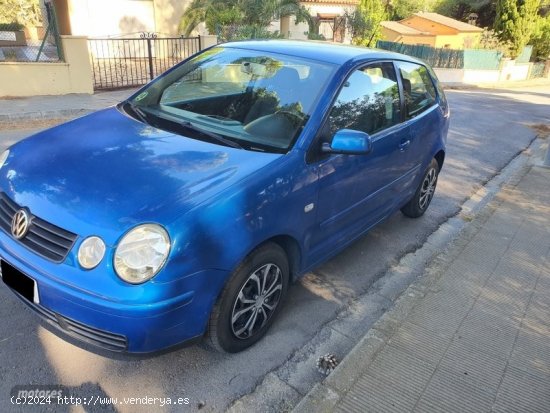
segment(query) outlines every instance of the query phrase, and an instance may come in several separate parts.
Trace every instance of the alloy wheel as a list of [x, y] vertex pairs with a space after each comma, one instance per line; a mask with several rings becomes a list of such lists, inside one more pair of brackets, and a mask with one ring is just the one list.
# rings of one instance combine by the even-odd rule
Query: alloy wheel
[[426, 208], [430, 203], [435, 191], [437, 178], [437, 173], [435, 169], [431, 168], [426, 175], [422, 184], [419, 200], [419, 206], [422, 210]]
[[252, 272], [243, 285], [234, 303], [230, 321], [233, 334], [240, 339], [248, 339], [258, 332], [267, 322], [272, 316], [280, 301], [283, 287], [283, 279], [281, 270], [277, 265], [269, 263]]

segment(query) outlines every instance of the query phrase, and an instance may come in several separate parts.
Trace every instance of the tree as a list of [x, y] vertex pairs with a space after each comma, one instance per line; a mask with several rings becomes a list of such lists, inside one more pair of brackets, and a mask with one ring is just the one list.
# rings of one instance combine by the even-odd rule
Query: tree
[[273, 19], [274, 17], [278, 18], [291, 15], [295, 15], [297, 19], [303, 21], [310, 13], [300, 4], [299, 0], [238, 0], [237, 3], [243, 11], [244, 17], [243, 23], [247, 25], [262, 27], [267, 27]]
[[41, 20], [41, 12], [38, 0], [0, 0], [0, 23], [18, 23], [24, 26], [37, 26]]
[[299, 0], [193, 0], [182, 16], [179, 27], [180, 32], [187, 37], [201, 22], [205, 22], [210, 33], [216, 33], [220, 28], [229, 27], [239, 28], [241, 32], [249, 34], [245, 37], [258, 37], [258, 34], [267, 35], [266, 28], [274, 18], [295, 15], [297, 22], [304, 21], [311, 17], [305, 8], [300, 4]]
[[428, 12], [433, 11], [436, 6], [438, 2], [437, 0], [397, 0], [388, 2], [389, 14], [394, 20], [398, 20], [406, 18], [417, 12]]
[[511, 42], [511, 58], [518, 57], [524, 47], [529, 41], [536, 28], [537, 12], [540, 4], [540, 0], [497, 0], [496, 11], [496, 16], [494, 28], [501, 41], [507, 42]]
[[480, 27], [493, 27], [495, 18], [495, 0], [441, 0], [434, 6], [434, 11], [443, 15], [451, 17], [461, 21], [466, 21], [471, 13], [474, 13], [478, 15], [476, 25]]
[[386, 19], [387, 15], [382, 0], [361, 0], [358, 6], [354, 12], [346, 14], [346, 21], [352, 35], [352, 40], [354, 44], [374, 47], [381, 36], [380, 22]]
[[503, 56], [510, 57], [511, 42], [504, 42], [500, 40], [494, 31], [486, 28], [482, 33], [476, 48], [497, 51], [501, 52]]
[[537, 21], [536, 28], [530, 43], [533, 45], [533, 51], [532, 55], [535, 59], [540, 60], [546, 60], [550, 58], [550, 14], [545, 17], [539, 17]]

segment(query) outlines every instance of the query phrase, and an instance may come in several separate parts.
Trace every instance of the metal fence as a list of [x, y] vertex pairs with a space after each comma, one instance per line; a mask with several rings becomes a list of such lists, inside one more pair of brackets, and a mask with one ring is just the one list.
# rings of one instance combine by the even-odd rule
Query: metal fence
[[63, 56], [54, 5], [50, 2], [44, 3], [42, 8], [33, 3], [20, 2], [18, 6], [7, 9], [9, 5], [1, 5], [0, 16], [0, 62], [58, 62], [63, 60]]
[[547, 63], [543, 62], [538, 62], [534, 63], [529, 74], [529, 79], [541, 78], [544, 77], [545, 73], [545, 68]]
[[532, 55], [533, 47], [532, 45], [526, 45], [522, 50], [522, 51], [519, 56], [516, 57], [516, 63], [529, 63]]
[[499, 70], [501, 61], [504, 53], [497, 51], [493, 50], [477, 49], [464, 49], [464, 69], [489, 70]]
[[470, 69], [498, 70], [503, 53], [494, 50], [476, 49], [456, 50], [458, 49], [437, 48], [421, 45], [411, 45], [400, 43], [382, 41], [378, 41], [377, 46], [379, 48], [396, 52], [416, 57], [425, 61], [435, 68]]
[[201, 43], [200, 36], [188, 38], [182, 37], [161, 38], [153, 33], [142, 33], [139, 38], [93, 38], [88, 40], [94, 77], [94, 89], [111, 89], [141, 86], [179, 62], [201, 50]]
[[419, 58], [429, 63], [432, 67], [443, 68], [462, 68], [464, 65], [464, 50], [444, 49], [437, 49], [429, 46], [421, 45], [413, 45], [384, 41], [377, 41], [377, 47], [381, 49], [388, 50]]

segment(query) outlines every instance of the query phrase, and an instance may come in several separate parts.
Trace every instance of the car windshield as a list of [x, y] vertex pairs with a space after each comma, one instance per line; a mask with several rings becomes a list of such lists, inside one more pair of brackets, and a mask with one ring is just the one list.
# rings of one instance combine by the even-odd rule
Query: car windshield
[[123, 106], [128, 113], [143, 122], [187, 136], [220, 144], [248, 149], [283, 153], [289, 150], [307, 121], [321, 92], [335, 69], [331, 64], [265, 52], [218, 46], [203, 53], [184, 63], [149, 85], [140, 93]]

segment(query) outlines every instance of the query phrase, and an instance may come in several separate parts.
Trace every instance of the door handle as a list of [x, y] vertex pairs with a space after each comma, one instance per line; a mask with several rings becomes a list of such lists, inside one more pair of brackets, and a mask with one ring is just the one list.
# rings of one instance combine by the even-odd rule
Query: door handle
[[410, 140], [406, 140], [406, 141], [400, 143], [399, 146], [398, 146], [401, 151], [404, 151], [410, 144], [411, 143]]

